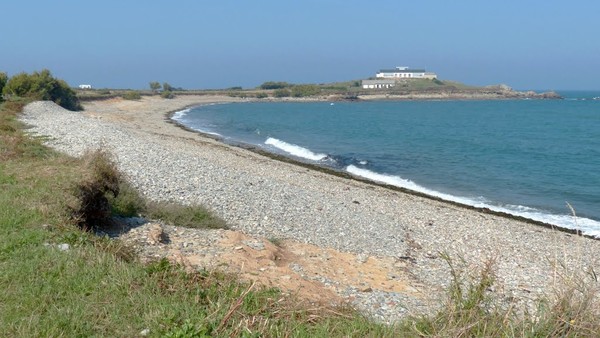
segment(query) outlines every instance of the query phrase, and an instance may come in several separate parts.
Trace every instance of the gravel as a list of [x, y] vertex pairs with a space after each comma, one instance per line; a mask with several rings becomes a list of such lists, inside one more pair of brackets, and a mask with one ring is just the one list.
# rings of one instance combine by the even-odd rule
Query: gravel
[[396, 257], [399, 269], [409, 271], [415, 282], [422, 285], [427, 291], [418, 302], [394, 293], [349, 291], [358, 306], [379, 319], [395, 318], [423, 306], [423, 302], [437, 303], [451, 280], [448, 264], [439, 254], [448, 254], [458, 266], [468, 272], [482, 266], [489, 259], [495, 260], [497, 279], [495, 290], [508, 299], [530, 306], [531, 300], [551, 291], [558, 261], [576, 272], [592, 267], [599, 272], [600, 245], [598, 241], [582, 238], [511, 219], [482, 213], [441, 202], [315, 171], [266, 158], [243, 149], [223, 145], [212, 141], [168, 136], [89, 117], [81, 113], [67, 111], [50, 102], [37, 102], [27, 105], [21, 120], [31, 126], [30, 133], [50, 136], [46, 144], [69, 155], [78, 156], [91, 149], [107, 149], [113, 154], [119, 167], [143, 194], [155, 200], [177, 201], [186, 204], [204, 204], [226, 220], [232, 228], [255, 236], [289, 239], [362, 255]]

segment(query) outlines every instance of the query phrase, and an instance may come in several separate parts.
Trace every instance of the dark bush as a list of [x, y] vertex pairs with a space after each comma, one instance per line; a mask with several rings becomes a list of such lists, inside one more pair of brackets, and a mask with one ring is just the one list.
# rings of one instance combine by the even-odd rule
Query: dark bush
[[261, 85], [260, 86], [261, 89], [268, 89], [266, 90], [273, 89], [279, 89], [286, 88], [291, 86], [289, 83], [285, 82], [278, 82], [268, 81], [270, 82], [266, 82]]
[[10, 78], [2, 90], [3, 95], [9, 97], [14, 96], [31, 98], [37, 100], [50, 100], [55, 102], [66, 109], [73, 110], [81, 110], [82, 108], [78, 99], [75, 93], [68, 85], [65, 81], [59, 79], [55, 79], [51, 74], [49, 70], [45, 69], [40, 72], [35, 72], [31, 74], [24, 73], [20, 73]]
[[110, 157], [108, 153], [101, 151], [96, 151], [84, 155], [85, 168], [89, 171], [81, 180], [76, 187], [75, 191], [75, 195], [77, 199], [77, 204], [71, 207], [73, 217], [82, 228], [96, 228], [104, 226], [109, 222], [112, 212], [108, 197], [110, 194], [115, 199], [119, 194], [120, 182], [121, 178], [116, 166]]

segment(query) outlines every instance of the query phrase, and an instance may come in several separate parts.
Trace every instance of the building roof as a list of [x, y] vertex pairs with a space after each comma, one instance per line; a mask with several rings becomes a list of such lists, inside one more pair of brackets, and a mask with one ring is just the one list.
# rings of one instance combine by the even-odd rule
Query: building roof
[[381, 72], [379, 73], [423, 73], [426, 71], [423, 69], [407, 69], [403, 70], [395, 69], [384, 69], [379, 71]]
[[362, 84], [365, 85], [385, 84], [395, 84], [395, 80], [387, 79], [383, 79], [385, 80], [362, 80]]

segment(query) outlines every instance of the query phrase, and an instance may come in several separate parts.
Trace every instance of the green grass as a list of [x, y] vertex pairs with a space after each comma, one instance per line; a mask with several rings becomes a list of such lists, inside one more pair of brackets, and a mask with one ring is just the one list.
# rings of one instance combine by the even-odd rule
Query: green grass
[[[234, 276], [212, 271], [186, 273], [183, 269], [164, 260], [147, 265], [141, 264], [127, 247], [117, 241], [99, 237], [80, 229], [72, 216], [72, 207], [78, 203], [77, 188], [92, 178], [98, 179], [98, 167], [105, 168], [94, 161], [67, 158], [42, 146], [39, 142], [23, 135], [15, 116], [20, 106], [2, 105], [0, 142], [3, 160], [0, 164], [0, 290], [0, 324], [2, 336], [13, 337], [75, 336], [132, 337], [147, 329], [152, 337], [253, 336], [291, 336], [302, 337], [325, 336], [394, 336], [393, 331], [382, 325], [372, 323], [351, 311], [337, 308], [300, 306], [297, 300], [284, 297], [279, 291], [241, 282]], [[184, 207], [183, 211], [171, 205], [159, 205], [144, 209], [162, 212], [161, 217], [179, 219], [204, 226], [213, 226], [215, 218], [196, 208]], [[69, 244], [69, 249], [65, 251], [59, 249], [59, 244]], [[130, 212], [137, 212], [139, 206], [128, 206]], [[130, 202], [121, 201], [114, 211]], [[136, 200], [135, 194], [130, 192], [129, 198]]]
[[[313, 306], [283, 295], [277, 290], [241, 282], [235, 276], [213, 271], [185, 272], [183, 268], [163, 260], [146, 265], [140, 263], [131, 249], [119, 242], [81, 230], [73, 216], [72, 209], [81, 203], [78, 188], [100, 181], [114, 188], [112, 178], [109, 156], [98, 162], [95, 158], [73, 159], [57, 154], [22, 133], [21, 126], [15, 117], [24, 102], [9, 102], [0, 107], [0, 248], [0, 335], [8, 337], [135, 337], [147, 329], [150, 337], [203, 337], [207, 336], [288, 337], [595, 337], [600, 330], [600, 286], [594, 270], [557, 264], [558, 279], [555, 290], [539, 302], [536, 311], [522, 313], [511, 307], [490, 290], [495, 284], [495, 262], [491, 260], [478, 269], [468, 271], [462, 261], [444, 256], [453, 273], [447, 299], [433, 315], [408, 318], [394, 326], [377, 324], [346, 308]], [[191, 226], [220, 227], [226, 225], [202, 208], [150, 203], [141, 198], [131, 186], [120, 179], [117, 198], [110, 198], [113, 213], [136, 215], [140, 213]], [[69, 250], [59, 250], [59, 244], [69, 244]]]

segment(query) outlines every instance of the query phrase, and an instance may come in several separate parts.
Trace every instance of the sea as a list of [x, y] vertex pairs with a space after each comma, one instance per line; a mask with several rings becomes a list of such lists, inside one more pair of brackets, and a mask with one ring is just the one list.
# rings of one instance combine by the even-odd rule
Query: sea
[[482, 101], [460, 100], [417, 101], [325, 102], [251, 102], [201, 105], [175, 113], [172, 118], [177, 122], [197, 131], [214, 135], [227, 143], [249, 145], [298, 160], [339, 170], [370, 180], [401, 187], [450, 201], [511, 214], [562, 227], [580, 230], [587, 235], [600, 237], [600, 92], [564, 91], [562, 100], [490, 100]]

